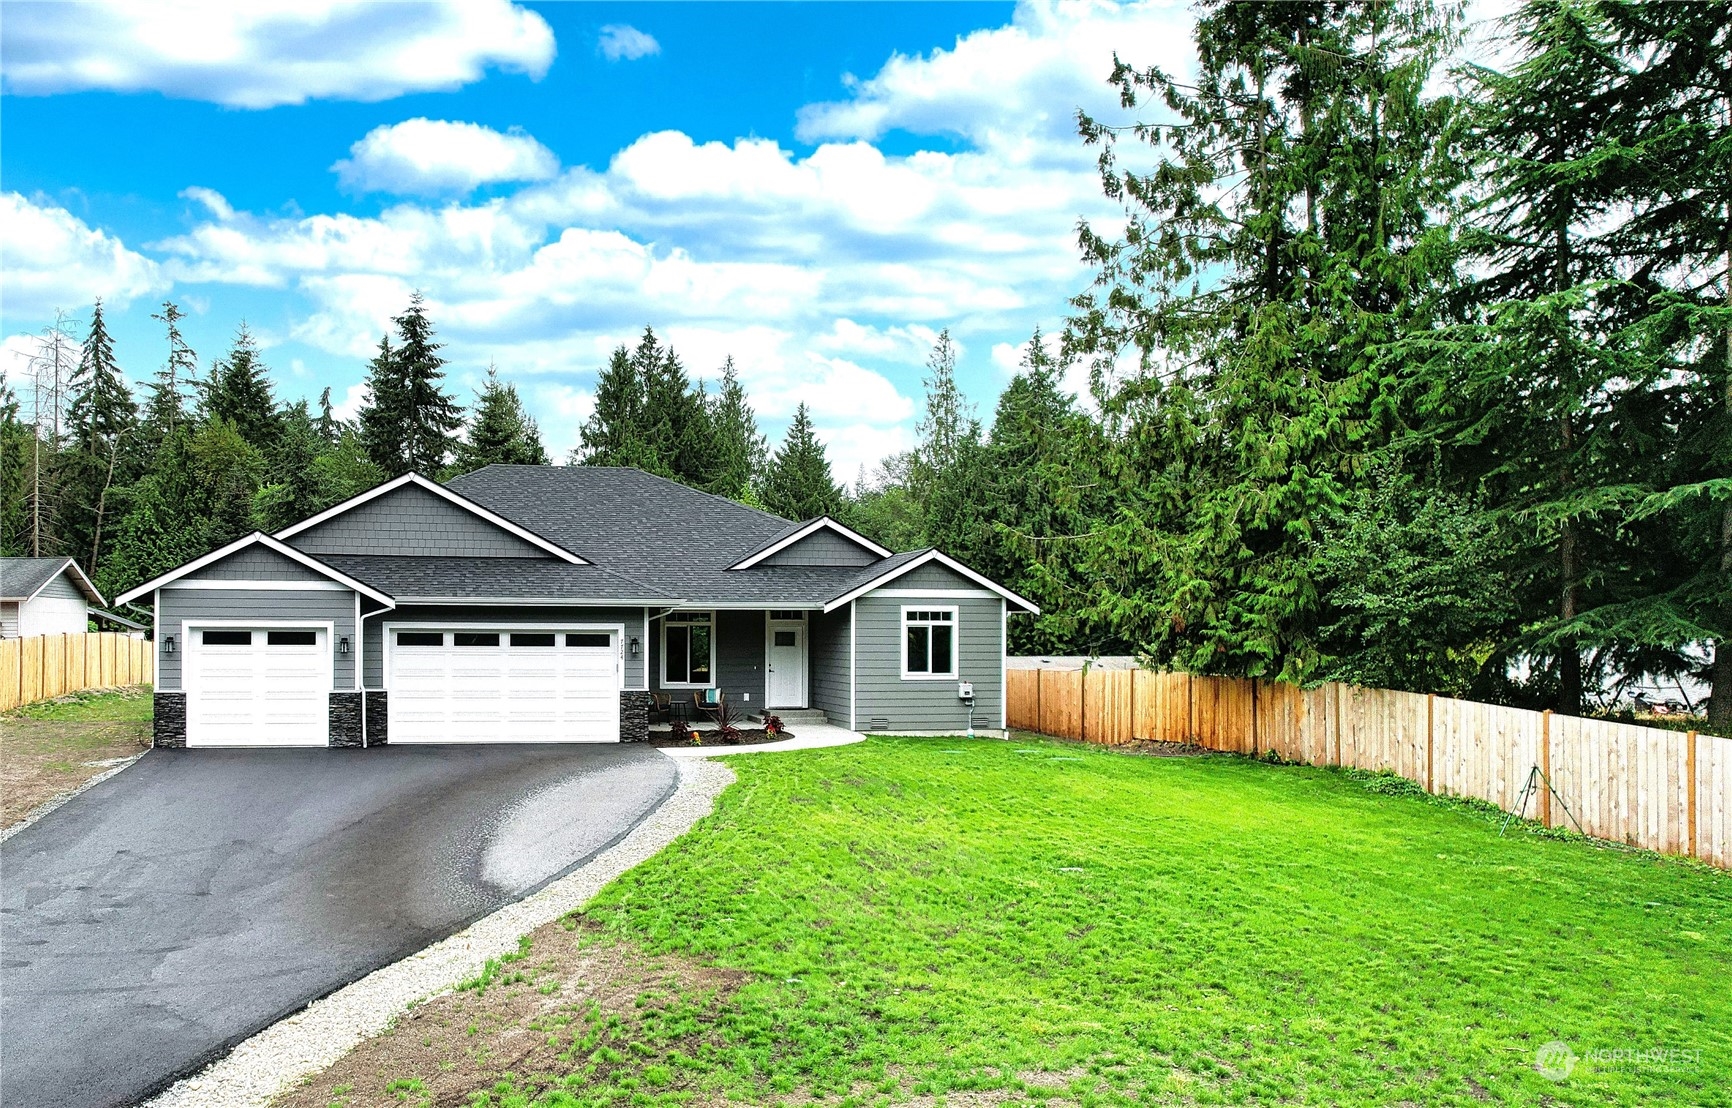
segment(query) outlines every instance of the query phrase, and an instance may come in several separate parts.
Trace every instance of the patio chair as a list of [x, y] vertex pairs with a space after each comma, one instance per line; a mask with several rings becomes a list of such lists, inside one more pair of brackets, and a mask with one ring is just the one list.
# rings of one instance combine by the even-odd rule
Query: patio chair
[[650, 723], [672, 723], [672, 695], [667, 693], [651, 693]]
[[692, 693], [692, 699], [695, 711], [707, 715], [715, 712], [720, 708], [723, 698], [723, 694], [719, 688], [708, 688]]

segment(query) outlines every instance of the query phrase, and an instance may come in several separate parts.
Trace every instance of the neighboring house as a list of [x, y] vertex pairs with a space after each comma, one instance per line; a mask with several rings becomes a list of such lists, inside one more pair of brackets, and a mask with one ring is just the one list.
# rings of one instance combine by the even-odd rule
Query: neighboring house
[[103, 598], [74, 560], [68, 557], [0, 557], [0, 638], [15, 638], [64, 633], [86, 633], [92, 605], [103, 606]]
[[157, 647], [156, 741], [160, 745], [376, 745], [387, 742], [610, 742], [643, 740], [653, 693], [682, 698], [715, 688], [744, 711], [813, 709], [843, 728], [909, 733], [1004, 729], [1005, 620], [1035, 605], [934, 549], [894, 554], [829, 518], [792, 522], [633, 468], [490, 466], [444, 485], [406, 475], [270, 536], [254, 533], [118, 597], [154, 606]]

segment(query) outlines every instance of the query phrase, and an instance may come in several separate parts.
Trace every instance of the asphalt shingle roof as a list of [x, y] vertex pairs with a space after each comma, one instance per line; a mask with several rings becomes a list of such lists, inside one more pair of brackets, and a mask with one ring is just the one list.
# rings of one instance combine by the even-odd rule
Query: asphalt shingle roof
[[[9, 601], [21, 601], [32, 596], [73, 560], [65, 556], [51, 557], [0, 557], [0, 598]], [[72, 576], [76, 587], [95, 603], [103, 603], [100, 595], [93, 595], [75, 572]]]
[[453, 479], [448, 487], [493, 512], [604, 567], [691, 603], [731, 603], [798, 606], [822, 604], [900, 563], [886, 559], [868, 567], [760, 566], [738, 571], [726, 568], [800, 527], [798, 523], [634, 469], [580, 466], [545, 467], [496, 465]]
[[597, 565], [575, 565], [552, 558], [472, 558], [320, 554], [317, 560], [392, 597], [565, 599], [610, 602], [656, 603], [677, 599], [673, 594]]

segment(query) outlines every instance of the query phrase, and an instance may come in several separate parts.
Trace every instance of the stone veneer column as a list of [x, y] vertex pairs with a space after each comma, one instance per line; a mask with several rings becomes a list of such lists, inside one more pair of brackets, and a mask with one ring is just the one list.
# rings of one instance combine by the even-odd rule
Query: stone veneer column
[[365, 745], [369, 747], [386, 745], [388, 741], [388, 707], [387, 692], [383, 690], [371, 690], [365, 692], [365, 728], [366, 738]]
[[647, 692], [623, 691], [620, 695], [620, 742], [648, 742], [649, 732], [649, 711], [651, 704], [651, 694]]
[[173, 692], [155, 692], [153, 699], [153, 723], [152, 746], [166, 748], [184, 748], [186, 744], [186, 694]]
[[358, 748], [363, 747], [362, 692], [333, 692], [329, 694], [328, 743], [331, 747]]

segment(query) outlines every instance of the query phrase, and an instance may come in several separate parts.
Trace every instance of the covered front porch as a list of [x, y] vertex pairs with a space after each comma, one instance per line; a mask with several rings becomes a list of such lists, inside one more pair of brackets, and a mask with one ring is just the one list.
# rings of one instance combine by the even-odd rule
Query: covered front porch
[[[811, 609], [691, 607], [649, 612], [647, 631], [647, 688], [652, 695], [651, 724], [655, 728], [677, 719], [702, 727], [710, 718], [703, 708], [723, 697], [744, 717], [757, 716], [766, 710], [782, 713], [818, 708], [815, 692], [834, 680], [832, 620]], [[846, 659], [841, 671], [846, 678]]]

